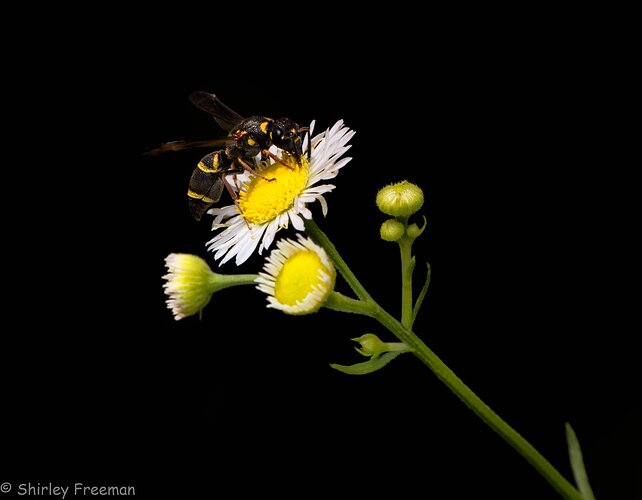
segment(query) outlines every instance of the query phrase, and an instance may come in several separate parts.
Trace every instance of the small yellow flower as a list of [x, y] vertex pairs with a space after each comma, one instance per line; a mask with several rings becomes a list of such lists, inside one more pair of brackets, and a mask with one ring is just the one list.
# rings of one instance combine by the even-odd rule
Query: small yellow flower
[[179, 320], [198, 313], [209, 303], [214, 292], [230, 287], [245, 284], [252, 284], [257, 275], [223, 275], [214, 273], [203, 259], [195, 255], [187, 254], [171, 253], [165, 259], [168, 274], [162, 277], [167, 281], [163, 286], [168, 297], [167, 304], [175, 319]]
[[408, 217], [418, 211], [422, 206], [424, 202], [424, 198], [423, 191], [416, 185], [405, 180], [400, 182], [386, 186], [379, 190], [376, 197], [376, 201], [378, 208], [384, 213], [396, 217]]
[[263, 269], [256, 280], [257, 288], [268, 295], [268, 307], [272, 307], [293, 315], [301, 315], [315, 312], [324, 304], [334, 287], [336, 272], [334, 266], [324, 250], [309, 239], [299, 234], [296, 242], [290, 239], [280, 240], [267, 259]]

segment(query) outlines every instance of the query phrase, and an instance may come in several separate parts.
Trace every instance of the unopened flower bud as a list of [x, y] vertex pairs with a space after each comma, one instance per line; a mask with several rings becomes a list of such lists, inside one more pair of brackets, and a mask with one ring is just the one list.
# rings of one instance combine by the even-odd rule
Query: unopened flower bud
[[376, 197], [376, 201], [378, 208], [384, 213], [396, 217], [408, 217], [416, 212], [422, 207], [424, 200], [423, 191], [416, 185], [404, 180], [400, 182], [386, 186], [379, 190]]
[[360, 344], [360, 348], [356, 347], [355, 348], [358, 352], [364, 356], [371, 357], [375, 358], [381, 354], [381, 353], [386, 352], [387, 344], [382, 341], [375, 335], [371, 333], [367, 333], [357, 338], [353, 338], [352, 340]]
[[389, 219], [382, 224], [380, 228], [380, 234], [381, 238], [385, 241], [393, 242], [399, 240], [403, 236], [404, 232], [404, 228], [403, 224], [395, 219]]

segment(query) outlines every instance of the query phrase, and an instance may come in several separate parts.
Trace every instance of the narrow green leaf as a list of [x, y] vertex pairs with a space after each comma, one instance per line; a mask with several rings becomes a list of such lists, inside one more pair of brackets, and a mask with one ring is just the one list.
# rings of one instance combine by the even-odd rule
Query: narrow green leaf
[[411, 278], [413, 274], [416, 262], [416, 260], [415, 256], [412, 256], [410, 263], [408, 267], [408, 277]]
[[570, 462], [576, 484], [582, 496], [586, 500], [596, 500], [588, 480], [580, 447], [579, 442], [574, 431], [569, 423], [565, 423]]
[[353, 375], [362, 375], [374, 372], [382, 368], [387, 364], [398, 356], [404, 352], [396, 351], [398, 352], [387, 352], [376, 358], [364, 362], [351, 365], [330, 364], [331, 367], [343, 373]]
[[422, 289], [414, 305], [412, 315], [410, 327], [411, 329], [416, 318], [423, 301], [427, 293], [429, 286], [431, 278], [431, 267], [429, 263], [425, 263], [427, 264], [427, 271], [426, 280]]

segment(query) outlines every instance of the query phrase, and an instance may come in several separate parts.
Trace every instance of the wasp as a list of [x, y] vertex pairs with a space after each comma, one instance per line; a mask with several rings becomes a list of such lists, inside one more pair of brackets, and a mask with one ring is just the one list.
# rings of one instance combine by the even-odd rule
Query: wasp
[[211, 147], [224, 145], [224, 148], [205, 155], [198, 163], [191, 176], [187, 192], [189, 209], [195, 220], [200, 220], [203, 214], [215, 203], [219, 201], [224, 187], [238, 206], [238, 195], [226, 177], [232, 175], [236, 185], [236, 175], [245, 171], [269, 181], [274, 181], [260, 175], [250, 165], [256, 165], [255, 158], [260, 154], [263, 159], [269, 157], [278, 162], [282, 160], [268, 150], [273, 145], [292, 156], [300, 166], [303, 154], [302, 147], [304, 134], [308, 131], [309, 127], [301, 127], [290, 118], [280, 118], [274, 119], [264, 116], [254, 116], [244, 118], [224, 104], [216, 95], [202, 91], [196, 91], [189, 96], [190, 101], [198, 108], [212, 115], [220, 127], [229, 134], [225, 137], [217, 139], [191, 142], [179, 141], [169, 142], [145, 154], [150, 155], [196, 147]]

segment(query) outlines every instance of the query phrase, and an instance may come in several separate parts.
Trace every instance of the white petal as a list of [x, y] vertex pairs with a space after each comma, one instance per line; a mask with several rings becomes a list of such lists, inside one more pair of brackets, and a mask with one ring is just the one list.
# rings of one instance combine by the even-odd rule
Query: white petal
[[249, 246], [250, 250], [248, 256], [252, 253], [258, 243], [258, 238], [252, 238], [252, 234], [248, 232], [244, 232], [239, 240], [238, 244], [235, 245], [228, 249], [227, 253], [221, 261], [221, 265], [230, 260], [236, 256], [236, 264], [238, 265], [248, 259], [247, 257], [243, 260], [240, 259], [238, 253]]
[[335, 186], [331, 184], [321, 184], [323, 185], [314, 186], [306, 189], [304, 192], [305, 195], [313, 195], [324, 194], [330, 192], [335, 189]]
[[239, 216], [238, 219], [231, 222], [229, 227], [224, 230], [208, 241], [207, 245], [211, 250], [224, 249], [236, 243], [245, 233], [246, 228], [244, 219]]
[[287, 212], [284, 212], [278, 215], [278, 224], [280, 228], [287, 229], [289, 225], [288, 223], [289, 219]]
[[322, 195], [319, 195], [317, 199], [320, 203], [322, 208], [322, 212], [324, 217], [327, 216], [328, 211], [328, 207], [327, 203], [325, 199]]
[[266, 231], [263, 238], [261, 249], [268, 249], [272, 243], [277, 232], [279, 228], [279, 224], [275, 220], [268, 222], [267, 226]]
[[[238, 252], [239, 248], [243, 246], [246, 239], [251, 239], [252, 234], [244, 226], [236, 225], [235, 227], [231, 227], [222, 232], [222, 233], [208, 242], [208, 249], [215, 252], [215, 260], [227, 254], [229, 258], [226, 261]], [[225, 238], [218, 239], [218, 236], [225, 236]]]
[[215, 216], [214, 220], [212, 224], [213, 228], [221, 223], [223, 219], [232, 217], [238, 214], [237, 210], [235, 205], [226, 206], [221, 208], [213, 208], [207, 211], [208, 214]]
[[216, 254], [217, 257], [222, 251], [225, 256], [220, 264], [223, 264], [233, 258], [245, 244], [251, 244], [252, 242], [251, 233], [247, 232], [240, 232], [237, 236], [233, 241], [235, 243], [220, 249]]
[[237, 265], [239, 265], [246, 261], [252, 254], [256, 248], [260, 240], [259, 236], [261, 235], [267, 225], [263, 225], [258, 232], [259, 234], [255, 233], [243, 246], [239, 248], [235, 261]]
[[294, 210], [289, 210], [288, 213], [293, 226], [297, 231], [304, 231], [305, 229], [304, 223], [302, 218], [298, 215], [296, 214]]
[[299, 214], [304, 217], [304, 218], [309, 220], [312, 219], [312, 214], [310, 210], [304, 205], [306, 204], [301, 204], [301, 206], [299, 209]]

